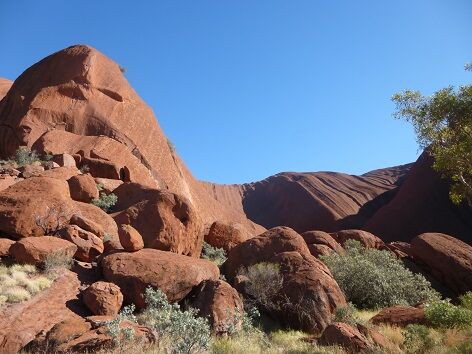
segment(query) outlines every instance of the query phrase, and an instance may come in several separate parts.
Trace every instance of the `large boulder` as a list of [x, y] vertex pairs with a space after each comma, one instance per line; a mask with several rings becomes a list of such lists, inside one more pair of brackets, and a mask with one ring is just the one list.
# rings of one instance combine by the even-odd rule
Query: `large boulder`
[[250, 238], [250, 236], [245, 229], [244, 229], [239, 225], [232, 224], [228, 224], [217, 221], [215, 221], [211, 226], [208, 232], [204, 238], [207, 243], [214, 247], [221, 248], [228, 252], [237, 245], [245, 241]]
[[415, 259], [420, 261], [426, 265], [434, 277], [454, 291], [459, 294], [472, 290], [472, 246], [469, 245], [449, 235], [438, 233], [424, 233], [413, 239], [411, 243], [411, 251]]
[[42, 236], [62, 225], [67, 223], [74, 210], [76, 209], [70, 197], [69, 190], [67, 182], [56, 179], [44, 177], [34, 177], [19, 182], [8, 188], [0, 193], [0, 231], [16, 239], [32, 236]]
[[310, 251], [313, 256], [317, 257], [330, 254], [334, 252], [341, 254], [345, 253], [342, 246], [328, 233], [321, 231], [307, 231], [301, 235], [307, 244]]
[[343, 245], [348, 240], [355, 240], [360, 242], [364, 247], [370, 248], [381, 249], [385, 247], [384, 243], [381, 239], [374, 235], [366, 231], [358, 230], [352, 229], [354, 230], [342, 230], [331, 234], [334, 239], [339, 243]]
[[328, 269], [322, 262], [312, 256], [305, 242], [301, 236], [291, 229], [286, 227], [277, 227], [244, 242], [232, 249], [224, 266], [225, 273], [232, 282], [241, 268], [264, 262], [278, 264], [283, 280], [280, 294], [276, 295], [285, 303], [281, 309], [273, 311], [273, 315], [284, 321], [290, 327], [304, 330], [313, 333], [321, 333], [326, 326], [331, 322], [332, 315], [338, 306], [346, 306], [346, 301], [344, 295]]
[[62, 238], [73, 243], [73, 244], [77, 246], [77, 250], [75, 253], [74, 258], [80, 261], [86, 262], [90, 262], [94, 261], [97, 257], [103, 253], [104, 249], [103, 241], [98, 236], [75, 225], [68, 225], [65, 229], [61, 230], [60, 234]]
[[199, 257], [203, 242], [203, 223], [189, 201], [179, 195], [164, 191], [147, 188], [141, 185], [132, 183], [125, 183], [114, 191], [119, 199], [114, 209], [119, 211], [113, 215], [115, 220], [118, 224], [129, 224], [141, 234], [144, 242], [144, 247], [168, 251], [190, 256]]
[[161, 289], [171, 302], [179, 301], [189, 294], [191, 290], [205, 280], [216, 280], [219, 276], [219, 269], [212, 263], [202, 259], [197, 259], [169, 252], [146, 248], [133, 253], [121, 252], [112, 253], [104, 257], [101, 263], [103, 274], [106, 280], [119, 286], [127, 303], [133, 303], [139, 308], [143, 308], [145, 304], [143, 294], [148, 286]]
[[410, 324], [426, 324], [427, 322], [425, 318], [424, 309], [415, 307], [398, 305], [382, 309], [379, 313], [372, 317], [370, 320], [373, 324], [386, 324], [395, 326], [404, 327]]
[[201, 283], [190, 298], [187, 298], [188, 305], [198, 310], [198, 315], [208, 319], [212, 327], [215, 334], [220, 335], [227, 333], [233, 327], [241, 326], [244, 310], [243, 303], [237, 291], [226, 282], [221, 280], [209, 280]]
[[42, 333], [47, 333], [54, 325], [77, 315], [71, 309], [76, 301], [78, 301], [77, 296], [79, 294], [80, 282], [76, 274], [66, 270], [64, 270], [50, 287], [25, 302], [9, 306], [4, 306], [0, 307], [0, 353], [17, 353], [29, 343]]
[[61, 259], [65, 264], [70, 262], [74, 256], [77, 250], [77, 246], [71, 242], [52, 236], [44, 236], [40, 237], [30, 237], [19, 240], [10, 247], [10, 255], [19, 263], [27, 263], [37, 265], [43, 265], [50, 259], [54, 259], [54, 263]]
[[100, 281], [92, 284], [82, 292], [82, 300], [87, 307], [95, 315], [101, 315], [116, 316], [120, 310], [123, 302], [123, 296], [118, 286], [112, 283]]

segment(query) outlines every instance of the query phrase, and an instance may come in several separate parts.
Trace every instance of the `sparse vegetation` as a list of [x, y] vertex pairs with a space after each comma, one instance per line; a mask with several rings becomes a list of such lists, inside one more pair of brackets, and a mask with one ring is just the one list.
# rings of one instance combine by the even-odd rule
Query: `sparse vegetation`
[[49, 278], [55, 279], [58, 273], [62, 269], [70, 269], [73, 264], [73, 259], [61, 253], [50, 253], [47, 257], [42, 265], [42, 268]]
[[93, 199], [91, 203], [96, 206], [100, 208], [106, 212], [109, 212], [117, 202], [118, 201], [118, 197], [114, 194], [113, 193], [107, 194], [103, 192], [100, 192], [100, 197], [97, 199]]
[[428, 281], [421, 274], [414, 274], [410, 271], [393, 255], [388, 251], [364, 248], [360, 242], [353, 240], [349, 240], [345, 243], [346, 255], [335, 254], [321, 257], [323, 262], [328, 266], [337, 282], [345, 294], [348, 300], [361, 309], [373, 309], [401, 304], [408, 305], [414, 305], [421, 302], [439, 299], [439, 294], [433, 289]]
[[36, 267], [29, 265], [23, 265], [15, 264], [9, 267], [0, 264], [0, 306], [6, 303], [14, 303], [26, 301], [34, 295], [47, 288], [52, 284], [52, 281], [46, 277], [38, 274]]
[[44, 235], [54, 236], [67, 224], [70, 219], [71, 215], [63, 205], [54, 205], [50, 207], [46, 207], [44, 211], [40, 214], [35, 214], [35, 221], [36, 225], [40, 227], [43, 231]]
[[40, 155], [35, 151], [31, 151], [28, 147], [24, 146], [20, 146], [16, 151], [14, 155], [10, 159], [15, 162], [20, 167], [22, 167], [30, 164], [34, 162], [38, 162], [41, 161]]
[[245, 289], [247, 293], [252, 299], [257, 307], [261, 307], [267, 309], [272, 309], [277, 310], [281, 308], [280, 300], [277, 298], [282, 289], [283, 283], [283, 277], [280, 271], [280, 267], [276, 264], [263, 262], [239, 270], [239, 274], [248, 278], [248, 282]]
[[221, 248], [214, 247], [209, 244], [206, 242], [204, 242], [203, 245], [201, 258], [206, 259], [215, 263], [219, 268], [226, 260], [227, 259], [225, 250]]

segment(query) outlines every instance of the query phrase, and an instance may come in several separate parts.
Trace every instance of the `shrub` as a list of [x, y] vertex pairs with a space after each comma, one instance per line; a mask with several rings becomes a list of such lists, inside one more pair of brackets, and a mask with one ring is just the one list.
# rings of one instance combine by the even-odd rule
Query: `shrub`
[[113, 206], [117, 203], [118, 199], [118, 197], [114, 194], [113, 193], [107, 194], [103, 192], [100, 193], [100, 198], [98, 199], [93, 199], [91, 203], [96, 206], [100, 208], [106, 212], [109, 212]]
[[43, 270], [52, 278], [54, 278], [57, 276], [57, 272], [62, 269], [70, 269], [73, 264], [73, 259], [59, 252], [60, 253], [52, 253], [47, 256], [42, 266]]
[[355, 307], [352, 303], [349, 302], [346, 306], [340, 307], [337, 308], [334, 313], [333, 317], [333, 321], [336, 322], [342, 322], [354, 325], [360, 322], [360, 320], [357, 315], [357, 311]]
[[452, 328], [456, 327], [460, 328], [464, 328], [472, 326], [472, 311], [467, 308], [451, 304], [449, 300], [442, 300], [429, 303], [425, 305], [425, 317], [434, 327], [447, 328]]
[[214, 247], [209, 244], [205, 242], [204, 241], [203, 246], [201, 258], [209, 260], [215, 263], [219, 268], [226, 260], [227, 259], [225, 250], [221, 248]]
[[19, 167], [22, 167], [30, 164], [37, 161], [41, 161], [40, 157], [37, 153], [36, 151], [31, 151], [28, 147], [24, 146], [20, 146], [16, 151], [14, 155], [11, 159], [16, 162]]
[[211, 336], [210, 327], [207, 319], [197, 317], [196, 310], [192, 309], [183, 312], [178, 304], [170, 304], [167, 299], [166, 295], [159, 289], [155, 290], [148, 286], [145, 293], [145, 299], [147, 306], [140, 317], [144, 325], [153, 329], [156, 333], [158, 339], [167, 338], [167, 349], [172, 353], [191, 353], [205, 350], [209, 347]]
[[388, 251], [365, 248], [359, 241], [349, 240], [345, 243], [346, 255], [341, 255], [334, 253], [320, 258], [328, 266], [337, 282], [350, 302], [354, 303], [357, 307], [372, 309], [402, 304], [407, 305], [414, 305], [420, 302], [439, 299], [439, 294], [432, 289], [431, 285], [422, 275], [413, 273], [405, 268], [401, 261]]
[[263, 262], [239, 270], [239, 274], [248, 278], [248, 282], [245, 291], [253, 298], [257, 305], [259, 305], [267, 309], [280, 309], [281, 304], [277, 299], [277, 297], [281, 292], [283, 284], [283, 277], [280, 271], [280, 267], [276, 264]]
[[408, 353], [429, 353], [437, 344], [431, 335], [429, 330], [426, 326], [422, 325], [415, 324], [411, 324], [405, 327], [404, 336], [404, 341], [403, 345]]
[[460, 297], [461, 305], [462, 307], [472, 311], [472, 291], [469, 291]]
[[106, 326], [107, 330], [107, 334], [111, 336], [115, 344], [123, 350], [123, 347], [134, 339], [134, 330], [129, 327], [123, 326], [123, 322], [128, 321], [136, 323], [136, 318], [134, 315], [135, 307], [134, 305], [130, 305], [124, 307], [116, 317], [111, 321], [107, 322]]

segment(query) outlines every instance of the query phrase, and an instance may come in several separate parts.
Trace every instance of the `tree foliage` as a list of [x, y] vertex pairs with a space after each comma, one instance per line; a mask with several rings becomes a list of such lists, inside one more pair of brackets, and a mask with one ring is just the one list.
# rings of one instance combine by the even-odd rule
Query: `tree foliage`
[[[456, 89], [452, 86], [439, 90], [429, 97], [425, 97], [418, 91], [412, 91], [408, 90], [394, 95], [392, 99], [396, 105], [395, 117], [405, 119], [413, 125], [416, 133], [418, 142], [422, 148], [427, 148], [434, 158], [434, 169], [441, 173], [443, 177], [449, 178], [451, 182], [450, 195], [451, 200], [457, 204], [466, 201], [472, 206], [472, 85], [464, 85]], [[472, 63], [465, 66], [467, 71], [472, 71]]]

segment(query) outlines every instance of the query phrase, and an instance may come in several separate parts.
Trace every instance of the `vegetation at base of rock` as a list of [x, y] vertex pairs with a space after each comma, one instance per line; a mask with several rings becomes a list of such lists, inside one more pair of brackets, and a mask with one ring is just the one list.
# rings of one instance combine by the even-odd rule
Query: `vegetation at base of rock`
[[35, 151], [30, 150], [27, 146], [20, 146], [15, 152], [15, 153], [10, 159], [7, 163], [10, 162], [14, 162], [19, 167], [23, 167], [31, 164], [35, 162], [44, 162], [52, 160], [52, 155], [47, 154], [42, 156]]
[[100, 192], [100, 197], [97, 199], [93, 199], [91, 203], [96, 206], [100, 208], [106, 212], [109, 212], [112, 208], [117, 203], [118, 199], [118, 197], [114, 194], [113, 193], [107, 194], [103, 192]]
[[336, 253], [321, 257], [322, 261], [328, 266], [337, 282], [345, 294], [348, 300], [361, 309], [373, 309], [397, 305], [415, 305], [421, 302], [439, 299], [439, 294], [432, 288], [430, 283], [420, 274], [415, 274], [405, 268], [401, 261], [388, 251], [364, 248], [359, 241], [349, 240], [345, 242], [346, 255], [340, 255]]
[[282, 289], [283, 283], [283, 277], [280, 271], [279, 265], [271, 263], [262, 262], [248, 267], [240, 269], [238, 274], [247, 277], [248, 281], [245, 290], [255, 303], [256, 306], [271, 310], [271, 309], [278, 310], [282, 306], [277, 298]]
[[36, 267], [32, 265], [26, 265], [14, 264], [9, 267], [0, 264], [0, 306], [6, 303], [13, 303], [22, 302], [30, 299], [34, 295], [47, 288], [52, 284], [52, 281], [46, 277], [38, 274]]
[[347, 323], [351, 325], [355, 325], [355, 324], [360, 322], [361, 320], [357, 315], [357, 310], [353, 304], [349, 302], [347, 306], [339, 307], [335, 310], [333, 317], [333, 322], [342, 322]]
[[[392, 99], [397, 105], [395, 116], [399, 118], [404, 118], [414, 126], [418, 142], [422, 148], [428, 148], [434, 158], [434, 168], [444, 176], [451, 180], [450, 197], [453, 202], [458, 203], [466, 201], [472, 206], [472, 85], [465, 85], [455, 89], [451, 86], [438, 91], [430, 97], [425, 97], [418, 91], [412, 91], [408, 90], [394, 95]], [[465, 68], [470, 71], [470, 67]]]
[[42, 268], [47, 275], [51, 278], [55, 278], [57, 272], [63, 269], [71, 269], [73, 265], [73, 259], [61, 253], [50, 253], [46, 258], [43, 264], [42, 263]]
[[425, 317], [432, 326], [443, 328], [463, 328], [472, 327], [472, 311], [470, 308], [470, 300], [472, 297], [472, 292], [467, 292], [461, 299], [461, 304], [457, 306], [451, 303], [450, 300], [441, 300], [432, 302], [425, 305]]
[[227, 257], [225, 250], [221, 248], [214, 247], [209, 244], [206, 242], [204, 242], [203, 245], [201, 258], [206, 259], [213, 262], [214, 263], [219, 267], [226, 261]]

